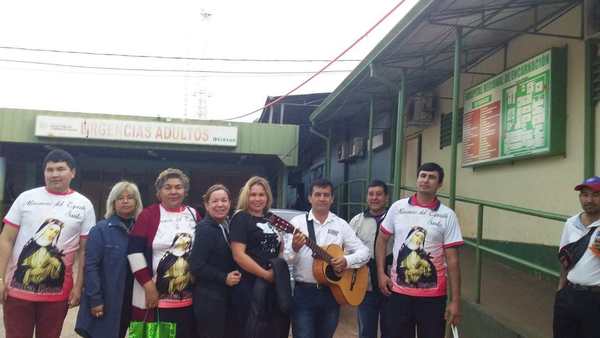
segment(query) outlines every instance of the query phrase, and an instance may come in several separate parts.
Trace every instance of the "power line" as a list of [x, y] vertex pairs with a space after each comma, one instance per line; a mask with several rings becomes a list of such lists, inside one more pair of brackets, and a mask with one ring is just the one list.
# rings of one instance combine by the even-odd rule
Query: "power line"
[[[196, 70], [151, 68], [137, 68], [115, 67], [96, 66], [84, 65], [67, 64], [25, 60], [9, 59], [0, 58], [0, 62], [9, 62], [27, 64], [62, 67], [89, 69], [123, 71], [132, 71], [155, 72], [176, 72], [193, 73], [216, 74], [265, 75], [305, 74], [314, 74], [314, 72], [306, 71], [236, 71], [214, 70]], [[329, 70], [324, 73], [338, 73], [351, 72], [351, 70]]]
[[[318, 59], [271, 59], [249, 58], [204, 58], [194, 57], [172, 56], [151, 55], [135, 54], [112, 53], [106, 52], [95, 52], [83, 51], [69, 50], [51, 49], [33, 48], [13, 46], [0, 46], [0, 49], [15, 50], [35, 52], [48, 52], [52, 53], [75, 54], [83, 55], [106, 56], [140, 58], [162, 59], [177, 60], [209, 61], [238, 62], [292, 62], [296, 63], [303, 62], [329, 62], [332, 60]], [[338, 62], [359, 62], [359, 59], [344, 59], [342, 60], [338, 60]]]
[[320, 74], [325, 73], [327, 68], [331, 66], [332, 64], [338, 60], [350, 50], [353, 48], [369, 34], [406, 1], [404, 0], [400, 0], [396, 5], [381, 18], [371, 27], [348, 47], [332, 60], [329, 62], [317, 72], [312, 75], [297, 86], [285, 94], [274, 100], [262, 107], [245, 114], [226, 119], [223, 120], [229, 121], [238, 119], [252, 115], [278, 103], [302, 87], [313, 79]]

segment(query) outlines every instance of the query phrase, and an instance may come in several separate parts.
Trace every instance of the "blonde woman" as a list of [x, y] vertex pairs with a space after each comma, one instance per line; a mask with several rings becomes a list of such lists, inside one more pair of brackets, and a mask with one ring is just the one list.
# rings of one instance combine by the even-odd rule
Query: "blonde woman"
[[241, 331], [236, 333], [236, 337], [245, 337], [254, 336], [266, 338], [273, 337], [279, 337], [282, 331], [287, 338], [285, 323], [281, 330], [280, 321], [276, 319], [283, 317], [276, 311], [277, 305], [267, 302], [261, 305], [266, 309], [265, 322], [258, 325], [264, 329], [258, 334], [246, 332], [250, 308], [255, 305], [253, 295], [257, 280], [263, 280], [270, 284], [267, 300], [275, 301], [274, 280], [274, 274], [271, 265], [271, 260], [278, 257], [281, 251], [282, 243], [281, 237], [274, 227], [263, 218], [270, 209], [273, 199], [269, 183], [265, 178], [256, 176], [250, 178], [245, 184], [241, 190], [237, 206], [237, 211], [230, 222], [230, 237], [232, 254], [241, 274], [241, 281], [234, 289], [232, 297], [237, 327]]
[[141, 213], [143, 207], [138, 188], [133, 182], [121, 181], [113, 186], [107, 199], [105, 219], [101, 221], [91, 229], [88, 240], [85, 261], [85, 284], [75, 330], [81, 336], [91, 338], [124, 338], [130, 319], [133, 278], [127, 258], [128, 234], [136, 217]]

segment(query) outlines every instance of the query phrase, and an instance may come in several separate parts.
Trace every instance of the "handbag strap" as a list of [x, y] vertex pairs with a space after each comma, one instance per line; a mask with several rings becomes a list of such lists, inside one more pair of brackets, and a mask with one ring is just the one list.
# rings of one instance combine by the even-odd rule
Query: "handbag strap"
[[451, 325], [452, 335], [453, 333], [453, 338], [459, 338], [459, 335], [457, 326], [453, 325]]
[[[143, 320], [144, 323], [148, 322], [147, 321], [148, 315], [151, 309], [146, 309], [145, 314]], [[159, 314], [160, 312], [158, 306], [155, 310], [156, 312], [156, 322], [160, 322]]]
[[186, 208], [192, 216], [193, 219], [195, 223], [199, 223], [198, 222], [197, 218], [195, 214], [189, 206], [186, 206]]
[[145, 314], [143, 320], [144, 323], [148, 322], [147, 321], [149, 310], [150, 309], [146, 309]]
[[566, 271], [572, 269], [581, 258], [587, 249], [588, 244], [591, 237], [593, 233], [599, 226], [592, 226], [586, 234], [575, 242], [570, 243], [566, 245], [560, 250], [558, 255], [559, 261]]

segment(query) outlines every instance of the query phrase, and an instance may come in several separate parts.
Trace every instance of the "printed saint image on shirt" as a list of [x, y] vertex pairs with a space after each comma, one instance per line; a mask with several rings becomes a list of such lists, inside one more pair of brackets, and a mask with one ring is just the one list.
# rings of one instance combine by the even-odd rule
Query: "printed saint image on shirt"
[[417, 226], [413, 226], [399, 251], [397, 258], [397, 265], [396, 269], [397, 275], [397, 285], [416, 288], [432, 288], [436, 286], [437, 282], [437, 276], [436, 269], [432, 261], [430, 253], [426, 252], [424, 246], [427, 232], [424, 228]]
[[61, 292], [64, 280], [65, 270], [65, 266], [62, 259], [63, 255], [62, 250], [57, 249], [57, 243], [62, 230], [64, 226], [63, 222], [57, 219], [50, 218], [45, 220], [30, 240], [26, 243], [21, 252], [18, 259], [16, 269], [11, 282], [12, 287], [28, 291], [39, 293], [57, 293]]
[[262, 239], [260, 244], [264, 252], [267, 252], [274, 255], [279, 255], [280, 242], [279, 235], [273, 226], [269, 223], [263, 223], [257, 222], [256, 226], [261, 229], [265, 237]]
[[163, 256], [160, 260], [157, 267], [157, 287], [162, 299], [182, 299], [191, 297], [191, 275], [188, 261], [192, 246], [192, 236], [187, 233], [180, 233], [175, 236], [170, 248]]

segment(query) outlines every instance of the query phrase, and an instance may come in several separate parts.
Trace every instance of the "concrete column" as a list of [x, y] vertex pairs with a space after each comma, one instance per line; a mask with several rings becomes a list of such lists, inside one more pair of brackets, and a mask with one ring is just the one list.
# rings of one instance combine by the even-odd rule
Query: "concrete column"
[[583, 177], [588, 178], [595, 175], [596, 170], [595, 165], [595, 160], [596, 154], [595, 147], [596, 141], [595, 118], [595, 107], [593, 97], [594, 93], [592, 91], [593, 87], [592, 78], [592, 63], [596, 53], [596, 47], [592, 44], [596, 41], [589, 40], [585, 40], [585, 68], [584, 113], [584, 127], [583, 134], [584, 138]]
[[367, 169], [366, 186], [371, 183], [372, 179], [372, 173], [373, 151], [372, 141], [373, 137], [373, 131], [375, 108], [374, 106], [375, 104], [373, 95], [370, 95], [369, 102], [369, 114], [368, 129], [367, 152]]
[[396, 120], [394, 164], [395, 164], [393, 180], [394, 185], [393, 190], [393, 201], [398, 200], [401, 194], [402, 176], [402, 172], [404, 155], [405, 139], [404, 140], [405, 132], [405, 122], [404, 124], [406, 114], [405, 109], [407, 97], [407, 77], [406, 70], [402, 69], [401, 74], [400, 87], [398, 91], [397, 111]]
[[456, 30], [456, 36], [454, 54], [453, 92], [451, 142], [451, 161], [450, 174], [449, 205], [451, 209], [455, 210], [456, 188], [457, 166], [457, 156], [459, 119], [460, 91], [461, 67], [461, 55], [463, 46], [462, 41], [462, 30], [459, 26]]
[[280, 119], [279, 124], [284, 124], [284, 119], [285, 107], [285, 103], [282, 103], [280, 106]]

